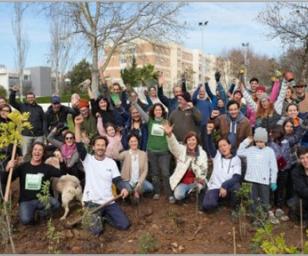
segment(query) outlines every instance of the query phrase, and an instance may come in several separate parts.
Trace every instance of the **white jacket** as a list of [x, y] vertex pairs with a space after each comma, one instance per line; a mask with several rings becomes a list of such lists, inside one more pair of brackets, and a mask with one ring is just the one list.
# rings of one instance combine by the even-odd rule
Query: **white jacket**
[[169, 180], [171, 189], [174, 190], [175, 188], [180, 182], [184, 176], [190, 165], [197, 179], [206, 180], [206, 176], [208, 168], [208, 161], [206, 152], [202, 148], [201, 146], [198, 146], [199, 155], [195, 158], [187, 155], [187, 149], [186, 145], [180, 144], [172, 133], [171, 137], [167, 136], [167, 140], [169, 149], [176, 159], [177, 164], [175, 169]]

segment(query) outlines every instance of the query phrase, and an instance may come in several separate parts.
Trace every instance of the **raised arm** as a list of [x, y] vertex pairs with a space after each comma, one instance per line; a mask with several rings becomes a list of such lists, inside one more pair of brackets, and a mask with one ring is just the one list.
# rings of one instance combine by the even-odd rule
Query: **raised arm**
[[251, 143], [253, 139], [250, 137], [247, 138], [243, 141], [241, 142], [237, 151], [237, 155], [241, 157], [246, 157], [247, 155], [248, 148], [247, 150], [247, 148]]
[[149, 115], [141, 108], [137, 102], [132, 102], [132, 104], [137, 110], [140, 114], [142, 119], [146, 122], [150, 121], [149, 120]]
[[196, 105], [198, 98], [197, 99], [201, 86], [200, 84], [194, 92], [192, 96], [192, 101], [194, 105]]
[[55, 140], [55, 135], [57, 131], [57, 127], [53, 128], [49, 134], [48, 133], [47, 139], [50, 143], [58, 148], [60, 148], [63, 144], [64, 143], [60, 141], [56, 139]]
[[277, 113], [280, 115], [282, 114], [283, 106], [283, 104], [285, 97], [287, 91], [288, 83], [284, 78], [281, 85], [281, 87], [278, 98], [277, 99], [275, 103], [274, 102], [274, 107]]
[[81, 141], [81, 130], [80, 126], [83, 121], [83, 117], [80, 115], [74, 118], [75, 125], [75, 139], [78, 153], [79, 153], [80, 158], [82, 161], [86, 158], [87, 152], [82, 142]]
[[217, 152], [217, 150], [213, 140], [213, 135], [212, 135], [214, 128], [214, 123], [208, 123], [206, 129], [205, 133], [204, 131], [203, 142], [203, 146], [204, 150], [208, 153], [211, 158], [213, 158], [216, 156]]
[[98, 113], [97, 120], [97, 129], [100, 136], [106, 136], [106, 131], [103, 124], [103, 119]]
[[16, 86], [15, 86], [11, 89], [9, 99], [9, 104], [13, 106], [16, 109], [20, 111], [21, 111], [21, 104], [16, 101], [16, 93], [18, 90]]

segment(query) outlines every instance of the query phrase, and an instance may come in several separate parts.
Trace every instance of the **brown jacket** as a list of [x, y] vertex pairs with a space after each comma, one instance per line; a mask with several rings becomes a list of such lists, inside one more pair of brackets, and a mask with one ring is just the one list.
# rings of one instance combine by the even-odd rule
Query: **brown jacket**
[[[240, 143], [249, 136], [253, 135], [252, 134], [251, 125], [250, 127], [249, 120], [245, 117], [243, 117], [239, 122], [237, 126], [236, 133], [236, 147], [238, 148]], [[221, 115], [215, 119], [215, 127], [218, 131], [221, 137], [226, 138], [228, 138], [228, 136], [230, 128], [230, 123], [227, 117], [227, 114], [222, 114], [224, 115]]]
[[303, 100], [299, 102], [297, 98], [298, 97], [294, 97], [295, 101], [300, 103], [298, 103], [299, 112], [303, 113], [308, 112], [308, 92], [305, 92], [305, 96], [304, 100]]
[[[122, 152], [118, 155], [116, 157], [117, 160], [123, 161], [122, 166], [121, 172], [121, 176], [124, 181], [130, 181], [131, 177], [132, 169], [132, 164], [131, 160], [132, 154], [131, 156], [130, 150], [127, 150]], [[139, 150], [138, 149], [139, 169], [139, 178], [138, 183], [142, 186], [143, 183], [147, 175], [148, 171], [148, 162], [147, 153], [143, 151]]]

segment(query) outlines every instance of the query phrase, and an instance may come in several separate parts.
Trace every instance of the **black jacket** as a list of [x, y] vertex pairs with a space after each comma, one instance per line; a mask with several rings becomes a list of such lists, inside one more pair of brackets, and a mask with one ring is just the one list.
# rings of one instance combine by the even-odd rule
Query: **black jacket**
[[305, 171], [302, 165], [298, 164], [294, 169], [292, 172], [292, 178], [294, 190], [295, 192], [300, 198], [308, 200], [308, 177], [305, 173]]
[[72, 114], [72, 116], [74, 116], [79, 113], [78, 112], [78, 111], [72, 108], [65, 106], [61, 105], [60, 109], [58, 112], [54, 112], [52, 108], [52, 106], [49, 106], [45, 114], [46, 118], [48, 133], [55, 127], [60, 123], [65, 124], [67, 124], [67, 118], [68, 114]]
[[16, 92], [12, 90], [9, 98], [9, 102], [13, 107], [21, 112], [22, 113], [27, 112], [31, 113], [28, 121], [30, 122], [33, 128], [31, 130], [27, 129], [22, 130], [22, 135], [27, 136], [35, 137], [40, 136], [47, 135], [47, 129], [45, 115], [42, 107], [37, 104], [19, 103], [16, 100]]

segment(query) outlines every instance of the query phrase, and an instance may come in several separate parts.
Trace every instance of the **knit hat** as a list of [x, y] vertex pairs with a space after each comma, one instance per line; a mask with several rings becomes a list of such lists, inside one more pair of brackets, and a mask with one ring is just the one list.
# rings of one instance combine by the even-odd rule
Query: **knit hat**
[[188, 92], [184, 92], [180, 95], [179, 96], [183, 97], [186, 102], [191, 102], [192, 100], [191, 101], [191, 96]]
[[254, 140], [255, 141], [261, 141], [265, 143], [267, 143], [268, 139], [268, 134], [265, 128], [259, 127], [255, 129]]
[[51, 97], [51, 100], [52, 104], [58, 104], [62, 101], [60, 101], [60, 97], [56, 95], [55, 95]]
[[256, 89], [256, 91], [261, 91], [266, 92], [266, 89], [263, 85], [259, 85]]
[[89, 106], [88, 100], [84, 99], [80, 99], [79, 104], [79, 109], [86, 107], [88, 108]]

